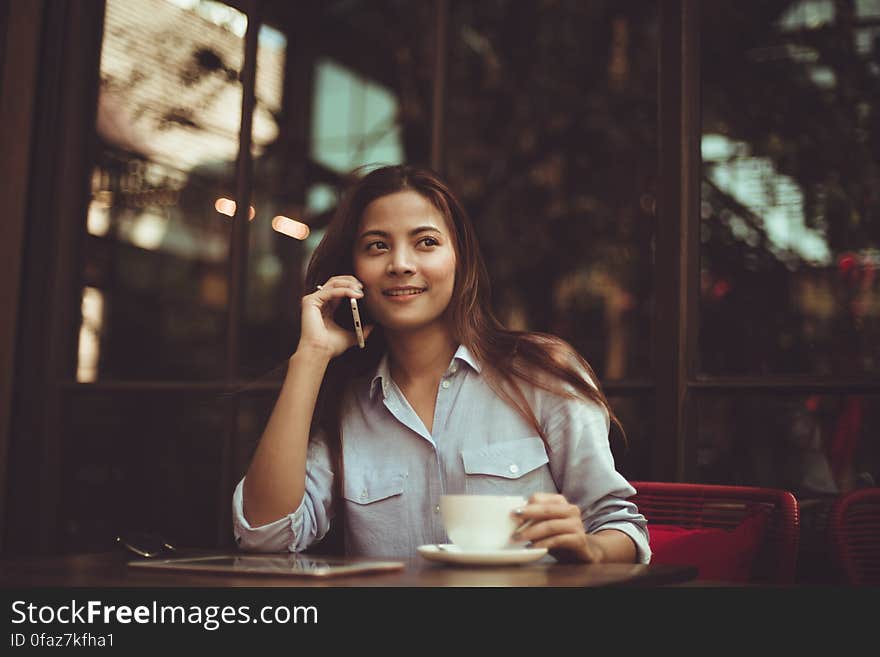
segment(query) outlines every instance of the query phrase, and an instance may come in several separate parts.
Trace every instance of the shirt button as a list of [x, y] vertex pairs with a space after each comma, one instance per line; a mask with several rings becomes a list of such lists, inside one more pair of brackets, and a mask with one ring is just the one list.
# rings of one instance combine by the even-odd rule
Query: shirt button
[[360, 498], [362, 499], [366, 499], [367, 495], [367, 490], [365, 489], [363, 489], [360, 494]]
[[518, 465], [516, 464], [512, 464], [509, 466], [509, 470], [511, 474], [516, 474], [518, 473], [520, 469]]
[[451, 367], [451, 372], [454, 373], [457, 371], [457, 363], [454, 363]]
[[440, 506], [438, 505], [434, 507], [434, 511], [435, 513], [439, 513], [440, 511]]
[[442, 385], [442, 388], [447, 389], [450, 387], [450, 383], [448, 380], [444, 380], [441, 385]]

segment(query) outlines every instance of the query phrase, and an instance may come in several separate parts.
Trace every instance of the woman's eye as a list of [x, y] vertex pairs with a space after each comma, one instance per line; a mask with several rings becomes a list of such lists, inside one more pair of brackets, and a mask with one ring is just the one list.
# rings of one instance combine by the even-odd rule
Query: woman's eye
[[426, 246], [432, 247], [434, 246], [438, 246], [439, 242], [434, 238], [430, 237], [426, 237], [419, 241]]
[[387, 245], [383, 242], [379, 241], [375, 241], [366, 245], [366, 250], [369, 251], [374, 250], [387, 249]]

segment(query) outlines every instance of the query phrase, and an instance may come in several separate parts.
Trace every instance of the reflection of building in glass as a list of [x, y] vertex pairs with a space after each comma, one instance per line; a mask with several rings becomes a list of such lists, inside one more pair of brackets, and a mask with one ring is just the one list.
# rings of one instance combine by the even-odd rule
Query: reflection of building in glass
[[315, 89], [313, 97], [312, 159], [344, 175], [362, 163], [397, 164], [404, 160], [397, 114], [397, 102], [395, 96], [380, 84], [363, 77], [330, 59], [322, 58], [315, 64]]
[[[110, 0], [107, 4], [101, 59], [101, 80], [96, 127], [100, 148], [92, 179], [92, 197], [88, 214], [86, 284], [92, 289], [106, 299], [106, 323], [102, 332], [87, 331], [84, 315], [81, 345], [90, 345], [80, 358], [82, 375], [100, 379], [101, 362], [107, 374], [147, 377], [163, 361], [189, 353], [198, 361], [220, 360], [216, 342], [227, 300], [227, 264], [230, 223], [216, 206], [218, 199], [234, 197], [234, 173], [238, 149], [242, 96], [241, 79], [247, 17], [229, 6], [208, 0], [148, 0], [136, 3]], [[260, 30], [253, 132], [253, 153], [258, 158], [278, 136], [286, 42], [282, 34], [265, 25]], [[139, 332], [157, 344], [154, 356], [139, 360], [130, 343]], [[259, 231], [272, 233], [269, 213]], [[192, 284], [177, 284], [191, 277]], [[105, 358], [96, 356], [103, 349]]]
[[[776, 15], [758, 19], [743, 7], [717, 6], [703, 15], [712, 46], [704, 49], [701, 228], [701, 371], [714, 374], [807, 373], [846, 375], [874, 371], [880, 366], [876, 335], [880, 327], [880, 295], [870, 255], [880, 244], [878, 225], [876, 87], [880, 79], [879, 1], [836, 3], [829, 0], [805, 0], [781, 5]], [[733, 29], [752, 34], [756, 28], [774, 30], [775, 38], [749, 43], [746, 49], [726, 37]]]
[[782, 14], [777, 23], [781, 32], [789, 32], [801, 29], [815, 29], [833, 22], [835, 13], [833, 0], [801, 0], [792, 3]]
[[[727, 222], [735, 237], [755, 247], [761, 239], [761, 233], [765, 233], [770, 251], [793, 266], [800, 260], [826, 265], [832, 260], [824, 232], [808, 226], [804, 216], [803, 195], [797, 183], [790, 177], [776, 171], [771, 157], [750, 157], [748, 144], [744, 142], [733, 143], [722, 135], [703, 135], [702, 147], [704, 175], [723, 192], [743, 205], [749, 212], [739, 214], [727, 208], [721, 211], [721, 220]], [[703, 207], [704, 214], [714, 212], [712, 207]], [[759, 226], [750, 226], [753, 219], [759, 221]], [[810, 224], [817, 225], [815, 219]]]

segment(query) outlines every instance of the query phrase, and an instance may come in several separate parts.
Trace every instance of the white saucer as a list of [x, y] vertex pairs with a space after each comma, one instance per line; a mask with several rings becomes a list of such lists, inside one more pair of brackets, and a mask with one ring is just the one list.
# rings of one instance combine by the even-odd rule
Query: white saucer
[[417, 547], [417, 551], [426, 559], [439, 562], [472, 565], [509, 565], [533, 562], [544, 556], [548, 552], [547, 548], [512, 548], [488, 551], [465, 551], [457, 546], [450, 544], [430, 544]]

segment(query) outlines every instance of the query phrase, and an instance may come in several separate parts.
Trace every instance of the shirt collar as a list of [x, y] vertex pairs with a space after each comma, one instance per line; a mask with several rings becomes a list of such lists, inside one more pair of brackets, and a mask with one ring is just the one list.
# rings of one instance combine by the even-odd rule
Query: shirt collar
[[[387, 386], [391, 380], [389, 356], [387, 351], [382, 357], [371, 380], [370, 389], [370, 397], [374, 398], [378, 391], [381, 391], [383, 398], [387, 397]], [[481, 366], [467, 347], [461, 344], [454, 354], [448, 373], [456, 368], [456, 361], [462, 361], [472, 368], [478, 375], [481, 371]]]

